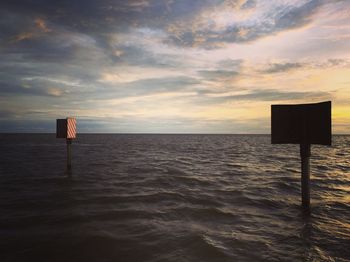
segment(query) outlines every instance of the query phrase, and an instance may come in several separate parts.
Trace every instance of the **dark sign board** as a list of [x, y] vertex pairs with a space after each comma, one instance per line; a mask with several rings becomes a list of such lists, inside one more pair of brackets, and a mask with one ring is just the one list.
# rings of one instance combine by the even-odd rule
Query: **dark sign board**
[[271, 105], [271, 144], [310, 144], [331, 145], [331, 101], [311, 104], [287, 105]]
[[66, 138], [67, 136], [67, 119], [57, 119], [56, 122], [56, 138]]
[[66, 119], [57, 119], [56, 122], [56, 137], [59, 138], [67, 138], [69, 139], [76, 138], [76, 119], [70, 117]]

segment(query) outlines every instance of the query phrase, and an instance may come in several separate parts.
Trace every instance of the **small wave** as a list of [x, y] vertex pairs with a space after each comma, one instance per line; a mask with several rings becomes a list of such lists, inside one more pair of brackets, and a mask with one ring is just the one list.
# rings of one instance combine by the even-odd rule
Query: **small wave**
[[171, 175], [186, 175], [186, 173], [182, 170], [178, 168], [174, 167], [167, 167], [166, 170], [167, 173]]
[[65, 172], [65, 149], [63, 140], [58, 142], [53, 135], [44, 136], [26, 135], [23, 139], [20, 134], [14, 143], [9, 146], [7, 138], [2, 139], [6, 154], [1, 159], [0, 190], [1, 232], [4, 236], [1, 257], [6, 261], [24, 261], [44, 258], [49, 261], [70, 261], [76, 259], [83, 261], [181, 261], [300, 261], [304, 259], [344, 261], [350, 257], [350, 252], [346, 245], [350, 241], [349, 222], [350, 212], [348, 166], [348, 147], [350, 137], [335, 137], [335, 148], [331, 153], [323, 151], [322, 147], [314, 147], [311, 162], [311, 217], [304, 214], [300, 206], [300, 161], [298, 147], [290, 145], [270, 145], [269, 136], [134, 135], [82, 135], [73, 148], [73, 172], [69, 178]]
[[193, 205], [187, 206], [182, 206], [174, 208], [167, 210], [171, 216], [182, 217], [192, 221], [213, 221], [214, 218], [217, 222], [219, 221], [223, 222], [239, 223], [241, 220], [238, 214], [237, 215], [234, 211], [221, 208], [207, 207], [197, 206]]
[[278, 181], [272, 181], [264, 184], [265, 187], [268, 188], [275, 189], [284, 192], [296, 192], [300, 187], [300, 183], [298, 182], [292, 181], [294, 182]]

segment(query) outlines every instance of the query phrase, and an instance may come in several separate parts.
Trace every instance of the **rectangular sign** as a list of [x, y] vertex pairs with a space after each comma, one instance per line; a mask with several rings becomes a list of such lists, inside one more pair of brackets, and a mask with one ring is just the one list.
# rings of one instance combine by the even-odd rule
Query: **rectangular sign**
[[56, 122], [56, 138], [66, 138], [67, 130], [67, 119], [57, 119]]
[[67, 118], [67, 138], [76, 138], [76, 119], [74, 118]]
[[68, 118], [66, 119], [57, 119], [56, 122], [56, 137], [59, 138], [68, 138], [73, 139], [71, 138], [76, 138], [76, 119], [74, 118]]
[[331, 145], [331, 101], [311, 104], [287, 105], [271, 105], [271, 144], [310, 144]]

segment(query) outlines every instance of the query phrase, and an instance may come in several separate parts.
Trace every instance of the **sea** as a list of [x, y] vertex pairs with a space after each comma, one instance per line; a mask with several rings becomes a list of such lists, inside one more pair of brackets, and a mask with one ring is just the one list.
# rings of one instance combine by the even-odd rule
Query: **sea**
[[311, 210], [308, 214], [301, 207], [300, 164], [299, 145], [272, 145], [270, 135], [127, 134], [79, 134], [72, 144], [72, 171], [66, 171], [66, 140], [56, 139], [55, 134], [0, 134], [0, 261], [64, 262], [69, 261], [121, 261], [144, 262], [172, 261], [176, 262], [213, 261], [350, 261], [350, 136], [333, 136], [332, 147], [312, 145], [311, 162]]

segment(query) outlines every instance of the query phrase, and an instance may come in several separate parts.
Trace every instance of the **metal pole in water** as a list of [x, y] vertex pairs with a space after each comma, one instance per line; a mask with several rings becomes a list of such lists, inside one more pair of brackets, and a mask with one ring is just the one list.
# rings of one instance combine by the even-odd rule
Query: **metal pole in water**
[[67, 170], [70, 175], [71, 167], [71, 148], [72, 140], [76, 138], [76, 119], [71, 117], [64, 119], [57, 119], [56, 122], [56, 138], [66, 138], [67, 150]]
[[66, 139], [67, 145], [67, 170], [70, 171], [71, 169], [71, 149], [72, 139], [68, 139], [70, 138]]
[[328, 145], [332, 145], [331, 105], [331, 101], [326, 101], [326, 102], [307, 104], [289, 105], [271, 105], [271, 144], [300, 144], [301, 168], [301, 189], [302, 207], [306, 213], [310, 213], [310, 167], [309, 165], [311, 153], [311, 144]]
[[300, 146], [301, 166], [301, 188], [302, 206], [307, 212], [310, 208], [310, 165], [309, 167], [311, 152], [311, 148], [310, 144], [306, 143], [301, 143]]

